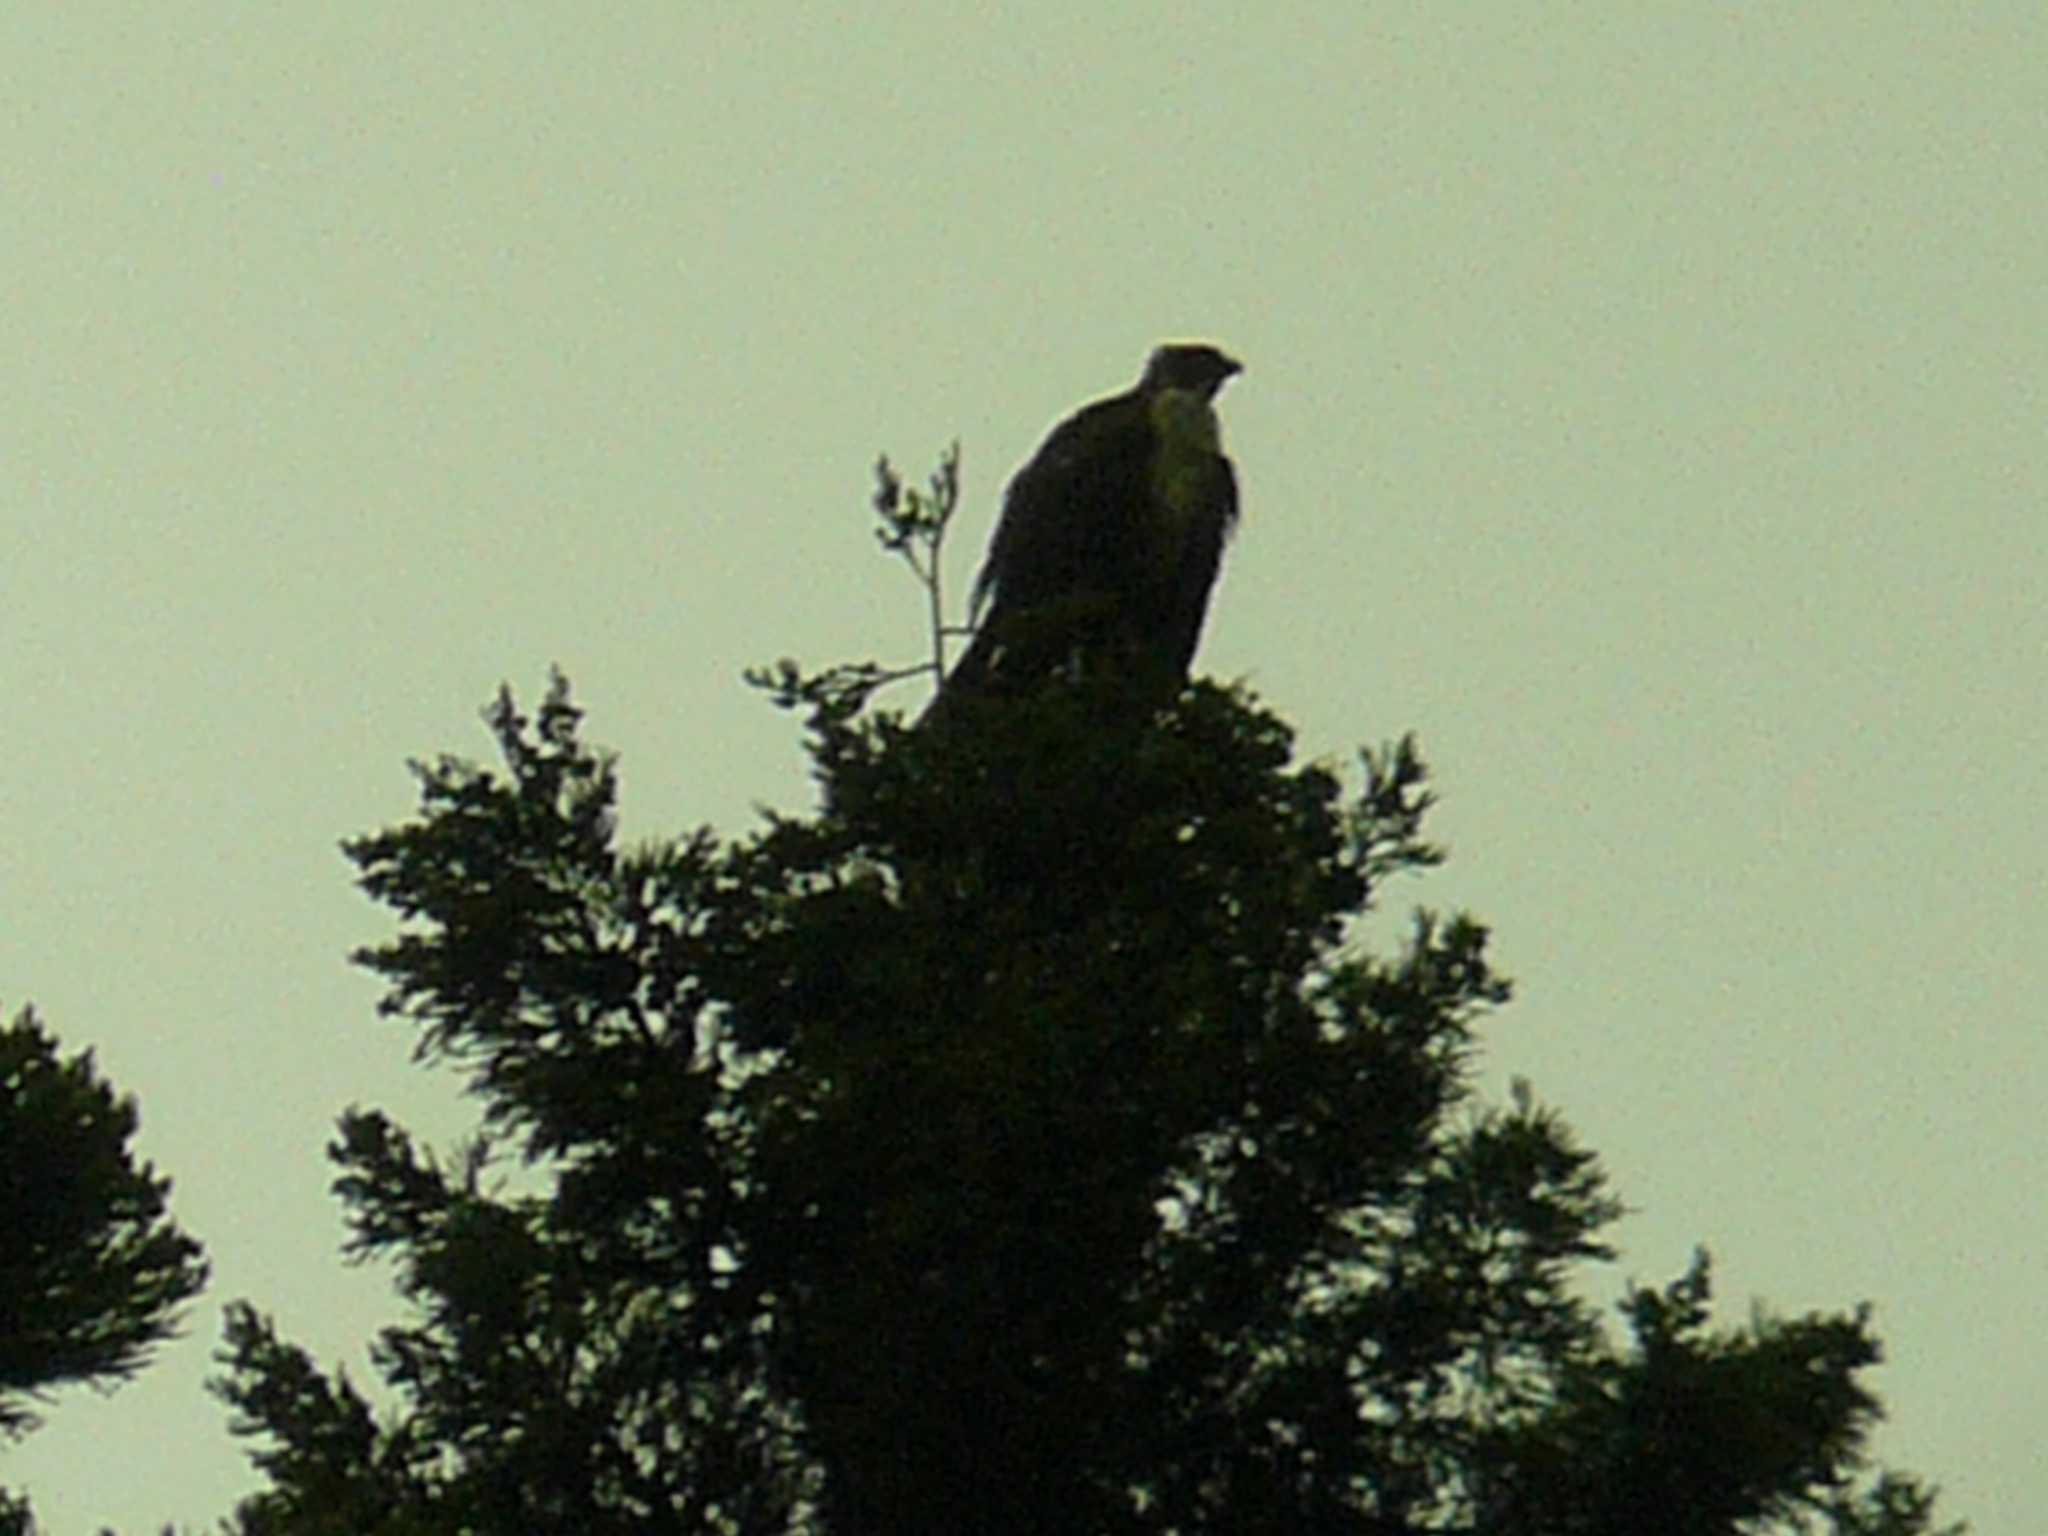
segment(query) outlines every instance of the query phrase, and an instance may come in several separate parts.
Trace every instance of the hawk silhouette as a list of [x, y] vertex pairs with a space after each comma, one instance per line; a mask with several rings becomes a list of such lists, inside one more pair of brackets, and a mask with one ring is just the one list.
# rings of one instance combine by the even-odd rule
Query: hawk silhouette
[[1060, 424], [1012, 480], [969, 606], [980, 627], [943, 686], [941, 700], [963, 695], [1014, 693], [1057, 673], [1072, 676], [1102, 665], [1122, 667], [1178, 688], [1194, 655], [1224, 548], [1239, 512], [1234, 469], [1222, 452], [1213, 399], [1241, 365], [1212, 345], [1177, 343], [1157, 347], [1133, 389], [1089, 404]]

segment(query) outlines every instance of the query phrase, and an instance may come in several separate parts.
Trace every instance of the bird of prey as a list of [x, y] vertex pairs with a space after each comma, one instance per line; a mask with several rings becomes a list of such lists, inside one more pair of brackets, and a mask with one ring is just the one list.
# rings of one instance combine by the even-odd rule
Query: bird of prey
[[1223, 548], [1239, 511], [1233, 466], [1221, 451], [1213, 398], [1242, 366], [1212, 345], [1179, 343], [1158, 346], [1133, 389], [1090, 404], [1060, 424], [1013, 479], [970, 601], [970, 619], [981, 617], [975, 637], [945, 682], [943, 694], [1012, 692], [1055, 673], [1071, 674], [1100, 663], [1152, 674], [1178, 688], [1194, 655]]

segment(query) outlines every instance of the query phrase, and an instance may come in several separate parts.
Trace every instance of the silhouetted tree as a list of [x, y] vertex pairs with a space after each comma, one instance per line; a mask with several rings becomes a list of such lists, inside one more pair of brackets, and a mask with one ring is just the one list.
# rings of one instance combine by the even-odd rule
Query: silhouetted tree
[[562, 681], [530, 720], [503, 694], [489, 715], [504, 771], [446, 758], [419, 766], [420, 814], [347, 846], [366, 890], [401, 918], [398, 935], [361, 953], [427, 1055], [462, 1069], [484, 1110], [475, 1142], [438, 1157], [374, 1110], [348, 1113], [333, 1148], [356, 1255], [393, 1258], [412, 1313], [372, 1350], [396, 1406], [381, 1415], [244, 1305], [233, 1310], [222, 1390], [270, 1483], [237, 1514], [242, 1533], [594, 1532], [1485, 1532], [1489, 1536], [1825, 1531], [1900, 1536], [1932, 1529], [1929, 1495], [1909, 1478], [1855, 1479], [1878, 1406], [1862, 1379], [1879, 1352], [1862, 1311], [1710, 1327], [1706, 1259], [1664, 1287], [1629, 1289], [1618, 1339], [1582, 1296], [1616, 1207], [1594, 1158], [1526, 1088], [1498, 1107], [1473, 1099], [1474, 1026], [1508, 995], [1472, 919], [1419, 913], [1397, 955], [1368, 953], [1356, 927], [1395, 876], [1431, 865], [1424, 767], [1408, 742], [1366, 755], [1353, 793], [1322, 765], [1293, 763], [1287, 728], [1244, 696], [1199, 683], [1161, 711], [1104, 674], [962, 705], [937, 732], [859, 716], [871, 673], [811, 679], [785, 668], [778, 691], [808, 708], [822, 807], [728, 842], [707, 833], [620, 848], [612, 760], [586, 746]]
[[[207, 1275], [199, 1244], [177, 1227], [166, 1212], [170, 1181], [134, 1160], [129, 1145], [138, 1125], [137, 1106], [96, 1073], [89, 1050], [61, 1058], [57, 1041], [26, 1007], [0, 1029], [0, 1435], [19, 1439], [40, 1422], [29, 1404], [68, 1384], [116, 1384], [142, 1369], [154, 1345], [176, 1333], [178, 1307], [201, 1289]], [[34, 1529], [27, 1500], [0, 1492], [0, 1536]]]

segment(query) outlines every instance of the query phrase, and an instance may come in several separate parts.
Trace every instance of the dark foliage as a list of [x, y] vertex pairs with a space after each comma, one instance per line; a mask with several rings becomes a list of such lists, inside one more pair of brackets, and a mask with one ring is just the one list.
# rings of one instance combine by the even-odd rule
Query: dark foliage
[[[134, 1159], [129, 1144], [138, 1127], [137, 1106], [96, 1073], [90, 1051], [62, 1058], [57, 1041], [26, 1007], [0, 1029], [0, 1435], [19, 1437], [37, 1425], [29, 1404], [68, 1384], [112, 1385], [132, 1376], [146, 1364], [153, 1346], [176, 1333], [179, 1306], [202, 1288], [207, 1273], [199, 1244], [179, 1229], [166, 1213], [170, 1182]], [[28, 1503], [0, 1492], [0, 1533], [32, 1530]]]
[[139, 1124], [135, 1105], [95, 1073], [90, 1051], [61, 1060], [56, 1042], [26, 1009], [0, 1031], [0, 1227], [8, 1236], [0, 1251], [0, 1431], [18, 1435], [36, 1422], [27, 1400], [64, 1384], [125, 1379], [145, 1365], [152, 1346], [176, 1332], [176, 1307], [203, 1287], [206, 1271], [197, 1242], [179, 1230], [166, 1214], [169, 1180], [133, 1160], [128, 1144]]
[[1593, 1157], [1526, 1091], [1491, 1109], [1470, 1096], [1474, 1024], [1508, 994], [1471, 919], [1418, 914], [1400, 954], [1377, 958], [1350, 937], [1390, 879], [1438, 859], [1422, 836], [1426, 775], [1410, 743], [1366, 755], [1355, 793], [1323, 766], [1293, 764], [1287, 729], [1240, 695], [1199, 684], [1159, 711], [1106, 676], [963, 706], [926, 732], [857, 717], [869, 679], [807, 679], [787, 670], [780, 691], [809, 705], [822, 808], [729, 843], [705, 833], [629, 850], [615, 843], [613, 764], [583, 745], [562, 683], [530, 721], [504, 696], [490, 715], [505, 773], [447, 759], [420, 767], [420, 815], [347, 847], [366, 888], [404, 921], [396, 938], [361, 952], [427, 1054], [467, 1072], [484, 1109], [476, 1143], [440, 1159], [374, 1111], [349, 1114], [333, 1149], [357, 1254], [395, 1259], [412, 1318], [383, 1332], [374, 1356], [399, 1405], [382, 1419], [246, 1308], [235, 1310], [222, 1386], [271, 1483], [238, 1516], [242, 1532], [1418, 1532], [1557, 1533], [1929, 1530], [1926, 1495], [1907, 1479], [1852, 1483], [1876, 1405], [1860, 1380], [1877, 1351], [1861, 1313], [1709, 1328], [1706, 1267], [1626, 1301], [1631, 1338], [1611, 1339], [1572, 1281], [1617, 1210]]

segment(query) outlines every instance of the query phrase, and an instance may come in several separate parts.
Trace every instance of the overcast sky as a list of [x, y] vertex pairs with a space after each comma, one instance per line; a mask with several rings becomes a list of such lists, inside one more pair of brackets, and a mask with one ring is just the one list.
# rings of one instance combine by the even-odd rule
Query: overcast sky
[[323, 1147], [343, 1106], [376, 1103], [435, 1139], [469, 1123], [452, 1082], [422, 1071], [345, 952], [389, 933], [335, 846], [412, 812], [407, 757], [490, 751], [476, 713], [503, 679], [533, 697], [559, 662], [622, 764], [627, 835], [750, 827], [756, 806], [812, 803], [797, 731], [738, 678], [773, 657], [916, 659], [923, 616], [909, 581], [875, 550], [864, 508], [878, 451], [919, 473], [957, 436], [967, 480], [952, 590], [964, 593], [1005, 477], [1065, 411], [1128, 383], [1160, 337], [1215, 338], [1248, 364], [1221, 402], [1245, 506], [1199, 665], [1249, 682], [1331, 760], [1413, 727], [1438, 773], [1450, 865], [1395, 895], [1484, 918], [1520, 995], [1486, 1030], [1489, 1091], [1525, 1074], [1601, 1153], [1632, 1212], [1595, 1294], [1673, 1277], [1699, 1242], [1714, 1251], [1723, 1319], [1871, 1302], [1886, 1346], [1884, 1459], [1934, 1478], [1982, 1536], [2037, 1530], [2048, 1500], [2043, 1103], [2048, 750], [2043, 731], [2048, 15], [2036, 4], [1065, 4], [732, 4], [271, 6], [79, 0], [0, 14], [0, 520], [6, 751], [0, 754], [0, 1007], [29, 1002], [143, 1106], [142, 1153], [175, 1178], [174, 1211], [215, 1263], [184, 1340], [112, 1398], [69, 1392], [0, 1467], [58, 1535], [210, 1521], [256, 1484], [203, 1382], [225, 1301], [243, 1296], [362, 1381], [370, 1331], [395, 1317], [386, 1273], [345, 1269]]

